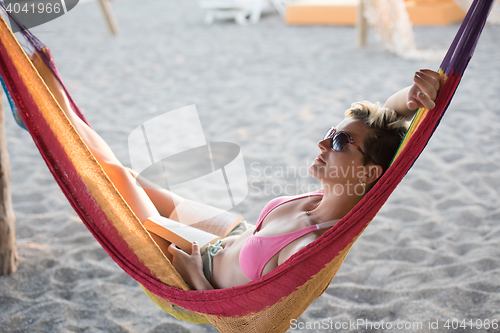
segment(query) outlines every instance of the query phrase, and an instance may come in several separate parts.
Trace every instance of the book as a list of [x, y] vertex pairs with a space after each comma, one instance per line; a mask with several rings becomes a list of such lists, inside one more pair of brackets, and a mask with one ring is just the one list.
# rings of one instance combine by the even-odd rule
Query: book
[[[191, 255], [192, 244], [195, 240], [200, 247], [200, 251], [207, 245], [216, 241], [221, 238], [219, 236], [209, 233], [161, 216], [156, 216], [150, 217], [144, 222], [144, 227], [150, 232], [160, 237], [169, 243], [173, 243], [187, 253]], [[164, 248], [167, 244], [162, 244], [161, 248], [164, 253]]]
[[[158, 216], [150, 217], [144, 222], [144, 226], [169, 260], [172, 260], [172, 256], [168, 251], [168, 247], [173, 243], [187, 253], [191, 255], [192, 244], [195, 240], [200, 247], [200, 251], [209, 244], [212, 244], [218, 240], [227, 236], [243, 219], [240, 215], [225, 211], [206, 205], [187, 200], [183, 200], [182, 205], [177, 205], [176, 208], [169, 218]], [[183, 212], [181, 213], [180, 206]]]
[[[198, 202], [186, 199], [178, 200], [176, 196], [173, 197], [174, 210], [170, 214], [169, 219], [200, 229], [219, 236], [222, 238], [226, 237], [243, 219], [240, 215], [230, 212], [225, 209], [222, 209]], [[131, 170], [130, 171], [139, 184], [147, 193], [153, 202], [162, 202], [166, 197], [170, 197], [169, 193], [164, 193], [165, 189], [153, 182]], [[161, 211], [160, 207], [156, 207]]]
[[175, 204], [175, 208], [169, 218], [176, 221], [207, 232], [212, 234], [217, 235], [221, 238], [225, 238], [244, 218], [240, 215], [201, 203], [189, 200], [184, 200]]

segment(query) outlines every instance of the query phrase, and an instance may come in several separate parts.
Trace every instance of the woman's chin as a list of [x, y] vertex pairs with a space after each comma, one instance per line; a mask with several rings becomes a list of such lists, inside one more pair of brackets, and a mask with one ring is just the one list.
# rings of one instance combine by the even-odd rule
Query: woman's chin
[[317, 178], [315, 170], [315, 167], [314, 162], [313, 164], [309, 166], [308, 171], [309, 174], [316, 178]]
[[320, 174], [321, 174], [320, 171], [319, 166], [314, 163], [308, 168], [308, 170], [309, 174], [315, 178], [321, 181]]

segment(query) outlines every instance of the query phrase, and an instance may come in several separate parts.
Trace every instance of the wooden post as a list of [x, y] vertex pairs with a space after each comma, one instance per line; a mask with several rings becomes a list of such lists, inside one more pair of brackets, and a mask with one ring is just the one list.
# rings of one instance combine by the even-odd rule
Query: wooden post
[[357, 33], [358, 45], [359, 47], [363, 47], [366, 46], [367, 42], [367, 24], [366, 19], [364, 16], [364, 0], [359, 0], [359, 2], [357, 10], [356, 29]]
[[8, 275], [16, 271], [18, 264], [18, 260], [15, 236], [15, 218], [12, 206], [12, 202], [10, 190], [10, 166], [6, 138], [3, 107], [1, 101], [1, 92], [0, 94], [0, 275]]
[[118, 35], [119, 33], [119, 27], [117, 22], [114, 16], [109, 3], [109, 0], [98, 0], [98, 1], [100, 5], [109, 29], [113, 33], [111, 34]]

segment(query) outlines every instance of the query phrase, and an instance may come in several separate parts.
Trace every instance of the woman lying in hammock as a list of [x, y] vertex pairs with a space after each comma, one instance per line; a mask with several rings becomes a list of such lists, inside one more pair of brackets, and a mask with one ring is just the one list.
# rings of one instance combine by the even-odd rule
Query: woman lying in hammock
[[[276, 198], [267, 204], [260, 216], [256, 227], [251, 227], [239, 235], [225, 238], [222, 243], [201, 256], [198, 245], [194, 243], [191, 256], [171, 244], [168, 250], [173, 256], [173, 266], [193, 289], [202, 290], [243, 285], [268, 273], [320, 236], [353, 208], [386, 170], [404, 135], [416, 109], [422, 107], [432, 109], [440, 87], [440, 75], [432, 70], [422, 70], [415, 73], [413, 85], [398, 92], [389, 98], [383, 107], [366, 102], [353, 104], [346, 114], [346, 118], [334, 128], [330, 128], [318, 144], [319, 149], [317, 157], [309, 168], [309, 173], [321, 181], [323, 190], [296, 196]], [[136, 185], [136, 174], [121, 164], [101, 137], [74, 113], [61, 86], [40, 57], [35, 52], [33, 62], [39, 73], [80, 135], [123, 197], [140, 220], [144, 222], [148, 217], [160, 215], [169, 217], [175, 208], [174, 201], [178, 202], [183, 199], [164, 189], [144, 189]], [[339, 191], [339, 186], [346, 190]]]

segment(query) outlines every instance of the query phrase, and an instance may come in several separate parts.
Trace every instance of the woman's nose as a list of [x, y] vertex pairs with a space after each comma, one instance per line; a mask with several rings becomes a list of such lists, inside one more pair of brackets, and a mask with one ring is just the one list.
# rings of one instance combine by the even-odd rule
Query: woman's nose
[[327, 138], [318, 142], [318, 147], [321, 149], [319, 150], [325, 151], [330, 148], [330, 142], [331, 138]]

